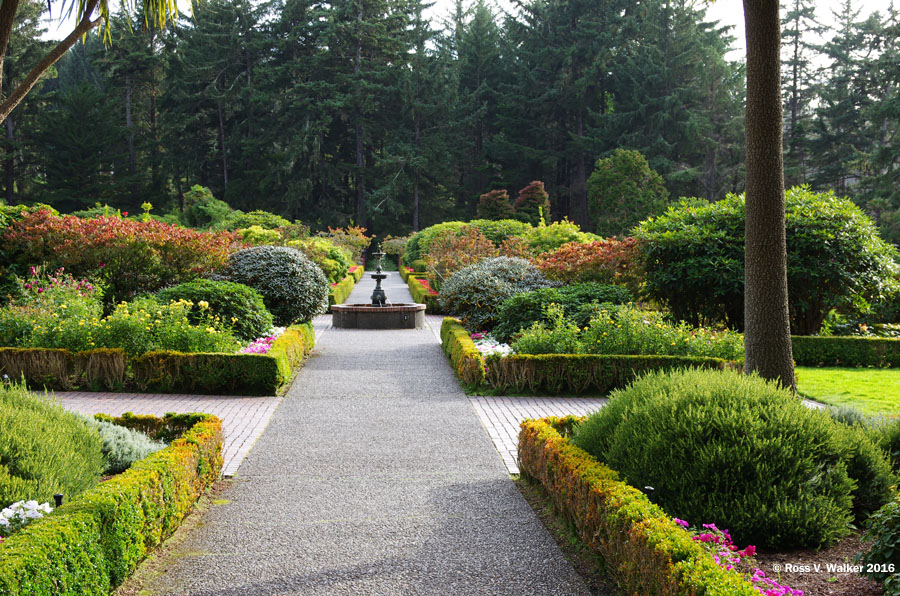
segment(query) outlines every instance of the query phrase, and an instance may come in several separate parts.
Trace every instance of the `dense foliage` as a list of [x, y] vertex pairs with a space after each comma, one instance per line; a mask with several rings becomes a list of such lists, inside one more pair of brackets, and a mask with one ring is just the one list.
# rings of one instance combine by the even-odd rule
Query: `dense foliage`
[[[764, 546], [815, 546], [831, 543], [847, 533], [862, 478], [853, 477], [864, 467], [853, 465], [854, 453], [845, 427], [833, 421], [827, 413], [808, 409], [789, 392], [761, 379], [732, 371], [688, 371], [644, 376], [625, 389], [611, 393], [610, 403], [575, 429], [574, 442], [623, 475], [632, 486], [653, 486], [656, 500], [671, 515], [686, 519], [712, 519], [731, 530], [737, 541]], [[884, 491], [880, 499], [887, 500], [890, 491]]]
[[69, 499], [96, 485], [103, 470], [102, 440], [92, 424], [78, 415], [67, 411], [48, 397], [28, 392], [23, 385], [0, 384], [0, 452], [3, 456], [0, 460], [0, 508], [17, 501], [35, 499], [41, 502], [52, 502], [54, 493], [62, 493]]
[[497, 257], [485, 259], [463, 268], [451, 276], [441, 287], [440, 302], [445, 312], [459, 316], [468, 328], [478, 330], [490, 328], [495, 324], [502, 302], [516, 294], [533, 290], [551, 285], [531, 263], [520, 258]]
[[665, 210], [668, 194], [662, 177], [651, 168], [641, 153], [619, 148], [609, 157], [598, 160], [593, 171], [588, 180], [588, 202], [592, 225], [596, 233], [606, 236], [626, 235], [638, 223], [648, 217], [658, 215]]
[[[786, 192], [787, 266], [791, 327], [794, 334], [806, 335], [818, 332], [828, 311], [835, 308], [853, 311], [867, 308], [868, 303], [895, 291], [897, 270], [897, 251], [881, 239], [871, 220], [849, 200], [838, 198], [832, 193], [815, 194], [805, 187], [795, 187]], [[723, 200], [711, 204], [701, 200], [684, 200], [657, 218], [643, 222], [635, 229], [646, 274], [646, 291], [649, 296], [670, 308], [674, 316], [696, 323], [703, 321], [721, 321], [739, 329], [743, 323], [744, 195], [730, 195]]]
[[251, 341], [260, 337], [273, 326], [273, 318], [266, 308], [261, 294], [249, 286], [232, 282], [201, 279], [164, 289], [157, 293], [157, 299], [164, 304], [181, 300], [188, 301], [196, 305], [202, 302], [206, 303], [208, 309], [191, 309], [188, 313], [188, 319], [194, 324], [200, 324], [211, 313], [219, 318], [224, 325], [231, 329], [236, 337], [246, 341]]
[[105, 467], [104, 474], [118, 474], [129, 468], [132, 464], [165, 447], [165, 443], [153, 440], [142, 432], [122, 426], [103, 420], [91, 420], [91, 424], [95, 426], [103, 442], [102, 449]]
[[554, 250], [541, 255], [537, 258], [536, 263], [539, 268], [548, 278], [568, 283], [586, 282], [617, 283], [635, 286], [640, 282], [640, 268], [636, 258], [637, 254], [636, 239], [627, 238], [621, 241], [615, 239], [597, 240], [590, 242], [573, 242], [565, 244]]
[[259, 246], [239, 251], [230, 255], [224, 271], [231, 280], [254, 288], [262, 295], [267, 309], [272, 313], [276, 324], [285, 326], [293, 323], [310, 321], [312, 317], [325, 311], [327, 307], [329, 284], [321, 269], [307, 258], [301, 251], [290, 247]]

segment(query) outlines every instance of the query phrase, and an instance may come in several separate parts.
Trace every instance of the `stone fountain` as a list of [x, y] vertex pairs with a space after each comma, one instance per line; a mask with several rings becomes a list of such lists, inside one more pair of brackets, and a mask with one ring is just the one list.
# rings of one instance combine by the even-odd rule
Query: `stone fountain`
[[333, 327], [340, 328], [391, 329], [416, 329], [424, 327], [425, 304], [411, 303], [392, 303], [388, 300], [385, 292], [380, 283], [388, 276], [382, 272], [382, 260], [385, 255], [380, 248], [372, 255], [377, 258], [376, 272], [370, 276], [376, 281], [376, 286], [371, 297], [371, 304], [347, 304], [335, 305], [331, 307], [333, 315]]

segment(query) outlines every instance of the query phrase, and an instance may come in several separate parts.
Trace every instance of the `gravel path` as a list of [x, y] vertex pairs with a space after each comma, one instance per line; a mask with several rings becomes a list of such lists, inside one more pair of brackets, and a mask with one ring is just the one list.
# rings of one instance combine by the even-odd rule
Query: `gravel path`
[[[213, 507], [168, 560], [166, 571], [151, 582], [149, 593], [201, 596], [458, 594], [463, 595], [589, 595], [586, 587], [518, 492], [465, 394], [461, 391], [431, 329], [387, 331], [325, 329], [304, 369], [223, 496], [229, 502]], [[398, 274], [392, 273], [384, 285], [390, 301], [412, 301]], [[348, 302], [367, 302], [374, 283], [366, 275]]]

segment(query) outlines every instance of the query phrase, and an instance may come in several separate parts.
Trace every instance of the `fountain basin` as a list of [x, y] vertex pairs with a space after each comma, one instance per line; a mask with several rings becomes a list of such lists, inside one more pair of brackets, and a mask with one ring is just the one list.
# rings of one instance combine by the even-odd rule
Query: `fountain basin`
[[370, 304], [347, 304], [333, 305], [331, 309], [333, 316], [333, 327], [349, 329], [415, 329], [424, 328], [426, 305], [413, 303], [397, 303], [384, 306], [374, 306]]

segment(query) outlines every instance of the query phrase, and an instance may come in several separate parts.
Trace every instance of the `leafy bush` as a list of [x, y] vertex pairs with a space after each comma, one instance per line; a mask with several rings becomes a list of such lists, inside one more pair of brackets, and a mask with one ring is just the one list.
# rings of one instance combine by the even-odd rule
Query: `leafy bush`
[[429, 279], [437, 288], [452, 275], [464, 267], [475, 263], [484, 258], [497, 256], [497, 250], [493, 243], [476, 228], [471, 226], [465, 226], [455, 233], [451, 233], [432, 238], [425, 259]]
[[546, 225], [537, 225], [526, 232], [525, 237], [533, 254], [538, 255], [555, 250], [564, 245], [571, 242], [588, 242], [597, 237], [582, 232], [576, 224], [565, 219]]
[[48, 263], [54, 268], [63, 267], [75, 277], [97, 279], [106, 289], [105, 298], [107, 304], [126, 299], [137, 293], [155, 292], [165, 286], [191, 280], [224, 264], [230, 248], [236, 245], [236, 235], [225, 232], [210, 233], [187, 229], [155, 221], [137, 221], [108, 217], [85, 219], [69, 216], [57, 217], [46, 211], [38, 211], [12, 223], [0, 239], [0, 245], [12, 261], [29, 265]]
[[740, 541], [771, 547], [817, 546], [829, 544], [846, 534], [858, 488], [847, 467], [855, 456], [849, 449], [846, 428], [833, 421], [827, 413], [808, 409], [792, 393], [755, 376], [732, 371], [704, 371], [688, 370], [665, 374], [651, 373], [609, 396], [611, 402], [574, 430], [573, 442], [624, 475], [631, 486], [653, 486], [657, 501], [669, 514], [685, 519], [715, 519], [719, 525], [727, 526]]
[[513, 219], [502, 219], [498, 220], [482, 219], [477, 219], [468, 222], [468, 225], [476, 228], [494, 244], [500, 246], [511, 237], [515, 237], [526, 238], [533, 227], [524, 222]]
[[515, 218], [535, 226], [550, 218], [550, 205], [549, 196], [542, 181], [533, 181], [524, 188], [520, 190], [516, 199], [513, 205]]
[[512, 218], [515, 213], [508, 194], [506, 190], [493, 190], [481, 195], [477, 207], [477, 217], [481, 220], [503, 220]]
[[251, 287], [239, 283], [201, 279], [164, 289], [157, 293], [157, 299], [164, 304], [184, 300], [197, 304], [204, 302], [208, 305], [208, 310], [192, 309], [188, 312], [188, 320], [195, 325], [202, 323], [207, 317], [207, 313], [217, 315], [222, 323], [231, 329], [235, 336], [243, 340], [248, 341], [258, 338], [273, 326], [273, 318], [266, 308], [261, 294]]
[[182, 210], [179, 219], [186, 226], [196, 228], [207, 228], [218, 227], [232, 212], [231, 207], [225, 202], [214, 197], [210, 189], [199, 185], [193, 185], [190, 190], [184, 193]]
[[[818, 331], [830, 309], [858, 310], [888, 294], [897, 286], [897, 251], [881, 240], [872, 221], [848, 199], [835, 197], [833, 193], [814, 193], [806, 187], [796, 187], [786, 191], [786, 216], [788, 256], [787, 269], [792, 333], [810, 336]], [[698, 324], [702, 321], [722, 321], [736, 328], [743, 326], [744, 195], [731, 195], [713, 205], [698, 199], [684, 200], [656, 219], [641, 222], [634, 233], [640, 240], [641, 259], [646, 272], [646, 288], [648, 296], [669, 307], [675, 317]]]
[[350, 267], [353, 263], [353, 255], [350, 249], [341, 247], [327, 237], [318, 236], [299, 240], [288, 241], [288, 246], [299, 249], [312, 261], [321, 268], [331, 283], [338, 282], [346, 276]]
[[244, 243], [251, 245], [279, 244], [283, 239], [278, 230], [268, 229], [263, 228], [257, 225], [255, 225], [237, 230], [237, 231]]
[[594, 169], [587, 182], [588, 206], [595, 233], [605, 236], [625, 235], [637, 224], [648, 217], [657, 215], [665, 211], [668, 195], [662, 176], [652, 169], [641, 152], [618, 148], [610, 157], [598, 159]]
[[865, 567], [863, 574], [873, 580], [882, 582], [887, 596], [900, 596], [900, 496], [896, 496], [871, 516], [863, 539], [872, 543], [869, 551], [861, 553], [859, 559]]
[[230, 212], [216, 227], [220, 229], [231, 231], [250, 228], [256, 226], [268, 230], [277, 230], [280, 228], [286, 228], [292, 225], [290, 221], [278, 215], [262, 210], [256, 210], [245, 213], [239, 210], [235, 210]]
[[441, 287], [440, 301], [444, 311], [460, 316], [467, 327], [474, 330], [488, 329], [494, 325], [501, 305], [507, 299], [516, 294], [550, 286], [550, 282], [543, 277], [536, 267], [524, 259], [503, 257], [485, 259], [464, 268], [452, 275]]
[[48, 397], [29, 393], [23, 385], [1, 384], [0, 389], [0, 491], [0, 508], [20, 500], [51, 501], [54, 494], [61, 493], [70, 498], [96, 485], [103, 469], [102, 441], [91, 424], [76, 414], [68, 412]]
[[339, 248], [349, 250], [350, 258], [350, 264], [357, 263], [361, 264], [364, 252], [371, 242], [372, 238], [365, 233], [367, 229], [357, 226], [350, 226], [346, 228], [328, 228], [328, 233], [320, 232], [318, 236], [326, 238]]
[[620, 283], [633, 287], [638, 287], [641, 273], [637, 259], [637, 247], [635, 238], [627, 238], [621, 241], [613, 239], [599, 240], [587, 243], [581, 242], [570, 242], [555, 250], [542, 254], [536, 261], [536, 265], [548, 278], [568, 283], [587, 282]]
[[570, 320], [566, 318], [562, 307], [557, 304], [550, 304], [544, 310], [543, 317], [524, 330], [511, 346], [512, 350], [516, 353], [525, 354], [569, 354], [578, 352], [579, 342], [579, 328]]
[[253, 287], [262, 295], [267, 309], [271, 312], [277, 325], [285, 326], [293, 323], [310, 321], [315, 315], [325, 312], [328, 302], [329, 283], [321, 269], [297, 249], [289, 247], [260, 246], [242, 250], [230, 255], [225, 269], [226, 275], [233, 281]]
[[851, 337], [792, 336], [792, 342], [794, 359], [798, 365], [813, 366], [851, 366], [900, 367], [900, 339], [871, 337]]
[[90, 420], [90, 423], [96, 427], [103, 442], [102, 449], [105, 466], [104, 474], [117, 474], [126, 470], [135, 462], [158, 450], [165, 448], [165, 443], [153, 440], [144, 433], [101, 420]]
[[562, 307], [567, 318], [574, 320], [583, 306], [594, 302], [620, 304], [630, 302], [632, 297], [629, 291], [623, 287], [598, 283], [582, 283], [556, 288], [544, 288], [516, 295], [506, 300], [502, 305], [498, 313], [496, 325], [492, 334], [500, 341], [507, 342], [518, 332], [536, 322], [545, 320], [545, 308], [551, 304], [558, 304]]

